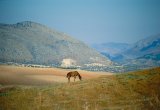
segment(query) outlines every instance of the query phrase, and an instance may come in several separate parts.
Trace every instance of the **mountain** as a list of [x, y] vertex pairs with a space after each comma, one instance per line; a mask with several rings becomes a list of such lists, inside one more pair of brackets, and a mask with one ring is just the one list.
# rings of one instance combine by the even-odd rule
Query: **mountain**
[[148, 68], [160, 66], [160, 34], [158, 34], [156, 35], [150, 36], [144, 39], [142, 39], [133, 44], [117, 43], [106, 43], [99, 45], [92, 45], [93, 49], [94, 48], [98, 51], [103, 55], [104, 55], [112, 61], [118, 64], [118, 66], [114, 66], [114, 72], [115, 70], [119, 72], [124, 71], [131, 71], [135, 70]]
[[119, 43], [105, 43], [97, 45], [97, 44], [92, 45], [93, 49], [94, 48], [102, 54], [108, 57], [112, 60], [115, 61], [119, 61], [120, 59], [120, 61], [128, 59], [143, 59], [141, 58], [145, 59], [160, 60], [159, 55], [160, 57], [160, 34], [158, 34], [156, 35], [150, 36], [144, 39], [140, 40], [133, 44]]
[[151, 36], [141, 40], [132, 45], [133, 46], [120, 54], [123, 56], [123, 59], [120, 60], [122, 61], [118, 63], [121, 63], [124, 67], [125, 65], [125, 71], [132, 70], [148, 68], [156, 67], [160, 66], [160, 34], [156, 34], [158, 35]]
[[158, 35], [151, 36], [141, 40], [137, 42], [129, 49], [122, 53], [125, 55], [129, 58], [136, 58], [141, 57], [142, 59], [143, 55], [145, 59], [146, 55], [155, 55], [160, 54], [160, 34], [156, 34]]
[[125, 65], [130, 66], [134, 66], [138, 69], [142, 68], [155, 67], [160, 66], [160, 34], [156, 34], [158, 35], [151, 36], [141, 40], [137, 42], [132, 46], [134, 47], [132, 47], [123, 53], [126, 57], [126, 59], [130, 59], [131, 60], [127, 63], [128, 60], [125, 61]]
[[7, 62], [11, 62], [25, 64], [31, 64], [46, 65], [59, 67], [59, 66], [63, 67], [67, 67], [76, 66], [81, 67], [94, 64], [107, 66], [112, 64], [112, 62], [108, 59], [99, 53], [82, 42], [73, 38], [66, 34], [62, 32], [59, 32], [55, 30], [41, 24], [29, 21], [23, 21], [25, 22], [20, 22], [16, 24], [0, 24], [0, 62], [6, 63]]
[[126, 43], [120, 43], [110, 42], [108, 43], [96, 44], [92, 44], [91, 46], [98, 51], [103, 55], [109, 58], [113, 61], [120, 59], [122, 59], [123, 56], [120, 54], [131, 47], [131, 45]]
[[92, 44], [91, 46], [100, 52], [102, 52], [106, 53], [111, 54], [111, 55], [116, 54], [125, 50], [129, 48], [130, 45], [126, 43], [120, 43], [110, 42], [108, 43], [96, 44]]

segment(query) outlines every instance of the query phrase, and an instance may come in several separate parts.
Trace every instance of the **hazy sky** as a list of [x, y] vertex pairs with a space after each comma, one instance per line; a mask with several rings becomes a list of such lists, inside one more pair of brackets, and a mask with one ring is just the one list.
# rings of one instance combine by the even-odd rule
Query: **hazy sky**
[[0, 23], [14, 23], [24, 21], [34, 21], [48, 26], [59, 31], [64, 32], [80, 40], [90, 44], [94, 43], [111, 42], [120, 42], [133, 43], [140, 39], [144, 38], [148, 36], [153, 35], [160, 33], [160, 0], [0, 0]]

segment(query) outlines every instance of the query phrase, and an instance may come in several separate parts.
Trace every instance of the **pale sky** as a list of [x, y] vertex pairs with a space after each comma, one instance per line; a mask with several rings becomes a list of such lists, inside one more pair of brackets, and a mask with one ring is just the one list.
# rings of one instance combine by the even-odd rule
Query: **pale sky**
[[86, 43], [91, 44], [95, 43], [116, 42], [133, 43], [143, 38], [160, 33], [160, 0], [0, 0], [0, 23], [15, 23], [23, 21], [32, 21], [40, 23], [48, 26], [59, 31], [64, 32], [70, 35], [75, 38], [85, 42]]

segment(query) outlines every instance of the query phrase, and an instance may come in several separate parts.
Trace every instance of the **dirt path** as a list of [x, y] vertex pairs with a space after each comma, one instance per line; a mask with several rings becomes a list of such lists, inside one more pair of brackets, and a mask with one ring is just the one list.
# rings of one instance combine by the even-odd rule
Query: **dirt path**
[[[42, 85], [58, 83], [63, 83], [67, 82], [66, 74], [70, 71], [75, 71], [73, 70], [60, 69], [54, 68], [40, 68], [26, 67], [8, 66], [4, 65], [0, 65], [0, 84], [5, 85], [13, 85], [17, 84], [24, 85]], [[98, 77], [102, 75], [110, 75], [113, 73], [101, 72], [92, 72], [80, 70], [77, 70], [81, 75], [83, 79], [84, 80]], [[79, 81], [78, 78], [75, 80]], [[73, 81], [73, 79], [70, 80]]]

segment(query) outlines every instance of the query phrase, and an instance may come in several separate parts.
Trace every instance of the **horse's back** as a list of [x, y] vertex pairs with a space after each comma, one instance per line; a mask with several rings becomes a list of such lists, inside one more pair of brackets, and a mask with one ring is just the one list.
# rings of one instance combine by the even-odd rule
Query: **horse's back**
[[76, 75], [79, 75], [78, 71], [74, 71], [72, 72]]
[[78, 71], [70, 71], [72, 72], [68, 72], [67, 75], [68, 76], [69, 75], [73, 76], [74, 75], [79, 75]]

